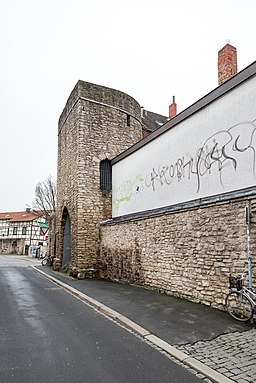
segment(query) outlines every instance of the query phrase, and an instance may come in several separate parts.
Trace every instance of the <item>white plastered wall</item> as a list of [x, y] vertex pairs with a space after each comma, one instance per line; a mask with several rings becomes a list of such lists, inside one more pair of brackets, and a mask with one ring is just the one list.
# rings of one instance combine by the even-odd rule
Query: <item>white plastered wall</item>
[[256, 77], [254, 76], [225, 95], [221, 97], [158, 137], [127, 157], [113, 165], [113, 217], [162, 207], [206, 197], [217, 195], [250, 187], [256, 185]]

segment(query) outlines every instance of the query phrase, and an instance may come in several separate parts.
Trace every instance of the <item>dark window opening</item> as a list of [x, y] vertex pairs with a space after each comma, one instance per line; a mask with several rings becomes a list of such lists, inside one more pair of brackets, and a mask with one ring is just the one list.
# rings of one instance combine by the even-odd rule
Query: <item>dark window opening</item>
[[112, 172], [111, 161], [107, 159], [100, 161], [100, 189], [103, 190], [112, 190]]
[[131, 121], [131, 117], [128, 113], [127, 115], [127, 126], [130, 126]]
[[22, 227], [22, 235], [26, 235], [26, 233], [27, 227]]
[[16, 227], [14, 227], [13, 230], [13, 235], [17, 235], [18, 228]]

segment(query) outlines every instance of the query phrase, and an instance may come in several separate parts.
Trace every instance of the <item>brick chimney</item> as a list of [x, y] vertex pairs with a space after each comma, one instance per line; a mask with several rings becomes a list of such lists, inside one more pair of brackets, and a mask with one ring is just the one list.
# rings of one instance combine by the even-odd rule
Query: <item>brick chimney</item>
[[175, 96], [173, 96], [173, 101], [171, 105], [169, 105], [169, 119], [170, 119], [176, 116], [177, 112], [177, 104], [175, 102]]
[[218, 84], [220, 85], [233, 76], [237, 73], [237, 49], [228, 43], [218, 52]]

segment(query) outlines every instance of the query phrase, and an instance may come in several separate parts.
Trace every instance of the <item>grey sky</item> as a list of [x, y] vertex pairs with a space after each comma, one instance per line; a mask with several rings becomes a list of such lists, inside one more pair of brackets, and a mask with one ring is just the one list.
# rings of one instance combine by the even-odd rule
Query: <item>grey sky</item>
[[0, 196], [0, 211], [14, 211], [26, 209], [26, 204], [31, 205], [34, 198], [34, 190], [38, 181], [44, 181], [50, 174], [56, 178], [57, 140], [57, 126], [59, 116], [73, 87], [79, 79], [111, 87], [122, 91], [132, 96], [147, 109], [164, 115], [168, 115], [168, 106], [175, 94], [179, 112], [209, 92], [217, 86], [217, 53], [225, 44], [228, 39], [238, 50], [238, 69], [241, 70], [256, 60], [255, 22], [256, 8], [256, 0], [76, 0], [1, 0], [0, 24], [1, 64], [0, 78], [1, 82], [0, 94], [1, 108], [0, 151], [1, 175]]

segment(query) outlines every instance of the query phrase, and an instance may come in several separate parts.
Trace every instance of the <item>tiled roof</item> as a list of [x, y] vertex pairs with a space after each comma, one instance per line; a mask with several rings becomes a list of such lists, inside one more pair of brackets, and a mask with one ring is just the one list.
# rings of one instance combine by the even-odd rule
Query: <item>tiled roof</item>
[[8, 212], [0, 213], [0, 220], [6, 220], [6, 219], [12, 222], [19, 222], [32, 221], [36, 219], [40, 216], [44, 216], [43, 212], [38, 211], [34, 212], [33, 211], [29, 212], [24, 211], [22, 212]]
[[155, 113], [145, 110], [143, 110], [142, 118], [142, 122], [145, 127], [145, 129], [151, 132], [155, 130], [166, 123], [169, 120], [168, 117]]

